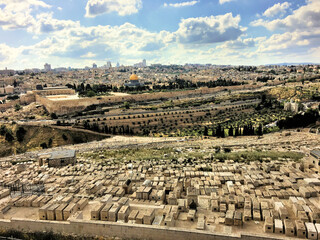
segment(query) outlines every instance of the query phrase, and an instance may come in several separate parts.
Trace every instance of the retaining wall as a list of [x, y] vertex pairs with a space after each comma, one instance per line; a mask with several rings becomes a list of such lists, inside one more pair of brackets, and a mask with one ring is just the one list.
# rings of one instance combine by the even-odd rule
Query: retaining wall
[[231, 235], [207, 232], [205, 231], [191, 230], [187, 230], [165, 227], [157, 227], [149, 225], [138, 225], [122, 223], [117, 223], [97, 221], [90, 221], [75, 219], [70, 220], [66, 222], [35, 220], [17, 218], [13, 218], [10, 220], [0, 219], [0, 228], [7, 229], [12, 229], [22, 231], [29, 231], [33, 232], [38, 231], [50, 231], [65, 234], [75, 234], [81, 236], [94, 236], [117, 237], [129, 239], [139, 239], [162, 240], [166, 239], [183, 240], [216, 240], [214, 239], [224, 240], [241, 239], [256, 240], [279, 239], [279, 237], [275, 238], [264, 235], [250, 235], [246, 234], [238, 235]]
[[136, 101], [136, 102], [157, 100], [162, 99], [173, 99], [183, 97], [188, 97], [201, 96], [201, 95], [217, 93], [226, 89], [231, 90], [247, 90], [256, 89], [260, 86], [248, 85], [240, 85], [238, 86], [221, 87], [211, 88], [202, 88], [194, 90], [183, 91], [163, 92], [152, 93], [138, 94], [134, 94], [123, 96], [104, 96], [96, 97], [65, 100], [54, 101], [38, 95], [36, 97], [36, 101], [44, 105], [49, 112], [53, 112], [59, 115], [73, 113], [78, 112], [83, 110], [87, 107], [91, 105], [96, 105], [114, 103], [121, 103], [127, 101]]

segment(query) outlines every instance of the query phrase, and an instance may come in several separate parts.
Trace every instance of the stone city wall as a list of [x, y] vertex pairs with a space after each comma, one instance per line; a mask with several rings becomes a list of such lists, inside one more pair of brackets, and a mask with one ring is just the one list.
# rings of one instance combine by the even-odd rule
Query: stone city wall
[[22, 95], [20, 97], [20, 103], [23, 104], [29, 104], [36, 101], [36, 95], [33, 93], [30, 94], [30, 93]]
[[83, 110], [87, 107], [92, 105], [96, 105], [112, 103], [121, 103], [127, 101], [137, 101], [135, 102], [143, 101], [147, 101], [165, 99], [172, 99], [184, 97], [191, 97], [195, 96], [215, 93], [221, 91], [225, 89], [232, 90], [242, 90], [255, 89], [259, 86], [247, 85], [241, 85], [239, 86], [224, 87], [208, 88], [202, 88], [194, 90], [183, 91], [163, 92], [151, 93], [139, 94], [135, 94], [123, 96], [105, 96], [89, 98], [85, 98], [64, 100], [54, 101], [38, 95], [36, 97], [36, 101], [44, 105], [49, 112], [53, 112], [60, 115], [78, 112]]
[[0, 228], [5, 229], [12, 229], [20, 231], [28, 231], [32, 232], [41, 231], [51, 232], [66, 234], [76, 234], [80, 236], [90, 236], [94, 237], [98, 236], [111, 237], [118, 237], [128, 239], [137, 239], [160, 240], [166, 239], [185, 240], [213, 240], [217, 239], [222, 240], [243, 239], [256, 240], [279, 239], [279, 237], [275, 238], [270, 237], [267, 235], [260, 235], [258, 236], [246, 234], [241, 235], [229, 234], [223, 234], [194, 230], [185, 230], [161, 226], [143, 225], [136, 225], [123, 223], [119, 223], [96, 221], [90, 221], [75, 219], [65, 222], [52, 221], [34, 220], [15, 218], [10, 219], [12, 220], [0, 219]]
[[51, 89], [37, 90], [32, 91], [36, 94], [44, 96], [59, 95], [73, 95], [75, 94], [75, 90], [74, 89], [66, 88], [58, 88], [54, 89]]

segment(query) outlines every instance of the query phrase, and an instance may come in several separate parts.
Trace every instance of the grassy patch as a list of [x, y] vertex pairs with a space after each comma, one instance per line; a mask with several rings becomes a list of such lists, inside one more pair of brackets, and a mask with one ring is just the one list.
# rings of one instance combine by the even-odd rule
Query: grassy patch
[[103, 161], [105, 159], [113, 159], [117, 161], [127, 160], [132, 161], [144, 161], [148, 160], [153, 159], [157, 160], [168, 159], [171, 154], [174, 153], [174, 149], [169, 147], [166, 147], [162, 148], [131, 148], [121, 149], [111, 150], [107, 150], [100, 152], [96, 152], [90, 153], [92, 152], [85, 153], [84, 152], [83, 157], [87, 158], [91, 158], [93, 160], [99, 161], [99, 160]]
[[138, 148], [114, 149], [110, 150], [106, 150], [98, 152], [91, 152], [83, 153], [83, 157], [89, 159], [93, 161], [101, 162], [105, 162], [111, 159], [115, 162], [121, 162], [125, 160], [135, 162], [141, 161], [156, 160], [172, 160], [180, 158], [201, 160], [208, 159], [213, 155], [215, 160], [216, 159], [220, 161], [231, 160], [238, 162], [263, 161], [276, 160], [289, 160], [298, 161], [304, 156], [302, 153], [292, 152], [282, 152], [268, 151], [264, 152], [260, 151], [248, 151], [216, 153], [214, 148], [204, 151], [200, 148], [193, 146], [191, 151], [184, 148], [179, 150], [171, 147], [155, 148], [142, 147]]
[[305, 154], [294, 152], [284, 152], [268, 151], [264, 152], [260, 151], [245, 151], [243, 152], [219, 153], [215, 154], [215, 158], [222, 161], [227, 160], [233, 160], [237, 162], [258, 161], [278, 160], [285, 159], [289, 159], [295, 161], [299, 161], [304, 155]]

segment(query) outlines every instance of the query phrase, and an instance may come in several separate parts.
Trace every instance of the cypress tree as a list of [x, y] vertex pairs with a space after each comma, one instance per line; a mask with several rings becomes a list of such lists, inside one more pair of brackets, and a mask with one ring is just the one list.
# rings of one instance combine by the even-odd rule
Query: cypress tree
[[239, 136], [239, 127], [238, 125], [235, 129], [235, 133], [234, 136]]
[[231, 126], [228, 131], [228, 135], [231, 136], [233, 136], [233, 127]]
[[258, 134], [260, 136], [264, 135], [263, 134], [263, 128], [262, 124], [259, 124], [258, 131], [257, 135]]
[[204, 134], [202, 135], [207, 136], [208, 136], [208, 127], [206, 125], [204, 129]]

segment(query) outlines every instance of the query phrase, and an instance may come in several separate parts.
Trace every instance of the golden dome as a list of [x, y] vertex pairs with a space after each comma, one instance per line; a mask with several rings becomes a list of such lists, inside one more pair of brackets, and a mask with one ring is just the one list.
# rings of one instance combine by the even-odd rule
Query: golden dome
[[136, 74], [132, 74], [130, 77], [130, 80], [138, 80], [138, 76]]

